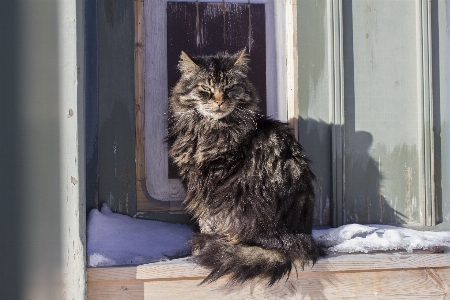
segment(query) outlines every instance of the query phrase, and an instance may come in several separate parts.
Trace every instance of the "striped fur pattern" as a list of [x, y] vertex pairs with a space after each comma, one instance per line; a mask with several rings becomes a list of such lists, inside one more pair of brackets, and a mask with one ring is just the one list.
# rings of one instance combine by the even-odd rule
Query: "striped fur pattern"
[[169, 100], [168, 132], [169, 154], [177, 166], [188, 194], [183, 203], [199, 224], [200, 232], [191, 241], [194, 261], [212, 271], [203, 282], [210, 282], [229, 274], [233, 282], [239, 283], [256, 278], [266, 279], [271, 286], [294, 268], [316, 263], [319, 253], [319, 249], [311, 236], [314, 201], [313, 174], [308, 164], [308, 160], [286, 124], [258, 114], [258, 95], [247, 77], [248, 60], [245, 50], [234, 55], [220, 53], [214, 56], [190, 57], [182, 52], [179, 65], [182, 76], [171, 92]]

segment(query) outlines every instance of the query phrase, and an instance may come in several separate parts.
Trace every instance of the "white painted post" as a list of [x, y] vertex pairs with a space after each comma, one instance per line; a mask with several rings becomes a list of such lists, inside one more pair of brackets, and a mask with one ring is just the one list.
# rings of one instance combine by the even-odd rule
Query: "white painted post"
[[298, 81], [297, 83], [298, 78], [297, 74], [298, 70], [297, 45], [297, 0], [287, 0], [286, 5], [286, 62], [286, 90], [287, 112], [287, 119], [290, 126], [293, 130], [296, 139], [298, 140]]
[[59, 113], [60, 135], [61, 213], [63, 292], [63, 299], [86, 299], [86, 281], [85, 250], [86, 246], [85, 175], [85, 142], [84, 85], [84, 1], [64, 0], [59, 2], [58, 12], [59, 44]]

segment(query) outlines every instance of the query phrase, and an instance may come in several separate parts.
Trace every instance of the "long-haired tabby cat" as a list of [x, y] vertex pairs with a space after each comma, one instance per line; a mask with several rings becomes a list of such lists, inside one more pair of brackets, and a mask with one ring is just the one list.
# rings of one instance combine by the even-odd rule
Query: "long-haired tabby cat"
[[247, 77], [248, 59], [245, 50], [234, 55], [219, 53], [213, 56], [191, 57], [182, 52], [178, 66], [182, 76], [171, 92], [168, 111], [169, 117], [168, 132], [169, 154], [177, 166], [187, 193], [184, 203], [187, 209], [198, 222], [201, 231], [192, 238], [193, 260], [212, 271], [203, 282], [213, 281], [229, 273], [233, 282], [242, 282], [255, 278], [266, 278], [270, 286], [289, 273], [297, 263], [303, 268], [305, 264], [316, 263], [320, 250], [311, 236], [314, 201], [314, 192], [312, 183], [314, 176], [308, 165], [308, 160], [288, 127], [283, 123], [258, 114], [258, 95]]

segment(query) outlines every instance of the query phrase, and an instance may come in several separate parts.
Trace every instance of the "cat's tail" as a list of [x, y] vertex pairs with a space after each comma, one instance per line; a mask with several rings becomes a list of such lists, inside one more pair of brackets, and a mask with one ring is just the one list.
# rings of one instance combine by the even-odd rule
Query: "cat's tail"
[[235, 283], [241, 283], [258, 277], [268, 280], [268, 286], [272, 285], [286, 275], [289, 276], [293, 266], [297, 271], [297, 264], [303, 269], [305, 265], [314, 265], [320, 255], [324, 255], [314, 241], [311, 235], [307, 234], [289, 234], [277, 239], [263, 239], [255, 241], [255, 245], [239, 243], [234, 244], [229, 242], [224, 238], [218, 235], [201, 233], [194, 236], [192, 240], [193, 248], [193, 260], [198, 264], [211, 270], [211, 272], [200, 284], [212, 282], [225, 275], [231, 275], [231, 281]]

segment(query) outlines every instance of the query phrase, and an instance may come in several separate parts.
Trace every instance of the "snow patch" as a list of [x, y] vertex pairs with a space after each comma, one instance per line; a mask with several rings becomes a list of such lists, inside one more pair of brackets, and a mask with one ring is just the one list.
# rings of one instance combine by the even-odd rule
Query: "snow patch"
[[126, 265], [133, 265], [149, 263], [168, 259], [168, 257], [188, 255], [190, 252], [190, 247], [187, 243], [191, 237], [193, 230], [192, 226], [156, 221], [137, 219], [124, 215], [113, 213], [105, 203], [100, 211], [96, 209], [90, 211], [87, 222], [87, 260], [88, 266], [96, 267], [103, 266]]
[[335, 252], [346, 252], [348, 253], [361, 252], [367, 253], [373, 251], [404, 250], [411, 252], [414, 250], [429, 250], [437, 247], [450, 248], [450, 231], [437, 232], [427, 231], [421, 231], [410, 229], [386, 225], [370, 225], [350, 224], [335, 228], [324, 230], [318, 230], [313, 233], [315, 240], [320, 244], [330, 248], [329, 250]]
[[[155, 221], [136, 219], [124, 215], [113, 213], [105, 203], [100, 211], [93, 209], [89, 214], [87, 224], [87, 254], [88, 266], [97, 267], [101, 266], [132, 265], [142, 264], [159, 261], [190, 254], [190, 247], [188, 241], [194, 232], [192, 226]], [[450, 231], [437, 232], [423, 231], [384, 225], [370, 225], [350, 224], [336, 228], [317, 230], [313, 230], [313, 238], [322, 245], [328, 247], [330, 251], [346, 253], [397, 250], [406, 250], [410, 252], [417, 249], [428, 250], [437, 247], [450, 248]]]

